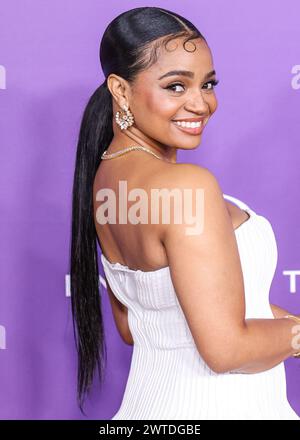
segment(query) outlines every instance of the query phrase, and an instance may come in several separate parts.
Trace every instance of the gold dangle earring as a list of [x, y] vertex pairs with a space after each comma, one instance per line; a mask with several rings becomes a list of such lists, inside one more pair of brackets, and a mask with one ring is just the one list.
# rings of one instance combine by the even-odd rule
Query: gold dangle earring
[[134, 119], [133, 115], [128, 108], [128, 106], [124, 104], [123, 108], [125, 112], [125, 115], [123, 112], [117, 111], [115, 117], [116, 123], [120, 126], [121, 130], [125, 130], [134, 123]]

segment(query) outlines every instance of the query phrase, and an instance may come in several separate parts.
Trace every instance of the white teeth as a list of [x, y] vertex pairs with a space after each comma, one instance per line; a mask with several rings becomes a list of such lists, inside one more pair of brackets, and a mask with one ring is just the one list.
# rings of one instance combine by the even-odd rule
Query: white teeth
[[202, 121], [198, 122], [194, 122], [178, 121], [173, 121], [178, 125], [184, 127], [190, 128], [194, 128], [198, 127], [198, 128], [202, 126]]
[[180, 121], [172, 121], [176, 124], [183, 127], [192, 128], [198, 128], [202, 126], [202, 124], [205, 125], [208, 121], [209, 117], [205, 118], [207, 119], [198, 122], [194, 122]]

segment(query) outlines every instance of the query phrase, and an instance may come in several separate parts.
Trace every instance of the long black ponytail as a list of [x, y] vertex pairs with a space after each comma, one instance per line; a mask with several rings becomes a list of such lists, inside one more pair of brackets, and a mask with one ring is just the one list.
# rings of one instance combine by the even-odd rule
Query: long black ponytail
[[152, 7], [140, 7], [126, 11], [115, 18], [108, 26], [103, 35], [100, 46], [100, 62], [106, 80], [97, 88], [88, 101], [82, 117], [78, 141], [73, 185], [70, 260], [71, 298], [74, 334], [78, 358], [77, 383], [77, 400], [82, 414], [85, 394], [89, 392], [97, 365], [101, 385], [103, 381], [107, 356], [102, 313], [99, 277], [96, 230], [93, 215], [93, 186], [95, 175], [101, 161], [101, 155], [108, 147], [113, 137], [113, 125], [112, 96], [107, 86], [107, 77], [113, 73], [132, 83], [139, 72], [147, 68], [157, 60], [157, 49], [170, 40], [182, 36], [187, 37], [184, 43], [195, 38], [206, 39], [191, 22], [177, 14], [162, 8]]

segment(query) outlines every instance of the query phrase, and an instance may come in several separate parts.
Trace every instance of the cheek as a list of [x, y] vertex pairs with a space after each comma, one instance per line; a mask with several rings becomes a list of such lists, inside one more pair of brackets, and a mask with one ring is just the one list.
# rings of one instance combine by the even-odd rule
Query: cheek
[[211, 95], [210, 99], [208, 101], [208, 105], [209, 103], [210, 110], [212, 113], [215, 112], [218, 106], [218, 102], [216, 97], [215, 95]]
[[166, 93], [162, 92], [158, 92], [156, 93], [144, 93], [144, 105], [143, 114], [147, 113], [148, 117], [150, 113], [152, 118], [156, 118], [161, 119], [161, 118], [170, 119], [174, 116], [178, 107], [178, 103], [174, 99], [170, 99]]

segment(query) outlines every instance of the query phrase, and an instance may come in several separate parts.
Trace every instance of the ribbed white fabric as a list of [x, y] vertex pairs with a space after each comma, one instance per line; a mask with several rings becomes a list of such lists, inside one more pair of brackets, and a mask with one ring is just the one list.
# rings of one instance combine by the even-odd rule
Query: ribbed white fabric
[[[277, 419], [300, 420], [300, 418], [287, 401], [285, 368], [283, 362], [268, 370], [255, 374], [232, 373], [217, 374], [209, 368], [199, 353], [176, 295], [168, 266], [152, 271], [133, 270], [119, 263], [111, 263], [101, 253], [101, 259], [107, 280], [116, 297], [128, 308], [128, 322], [134, 341], [133, 351], [128, 379], [120, 408], [111, 420], [169, 420], [242, 419], [246, 420]], [[245, 291], [246, 309], [246, 318], [274, 318], [269, 303], [269, 291], [277, 263], [277, 245], [272, 226], [266, 218], [256, 213], [245, 204], [235, 199], [235, 203], [249, 213], [250, 217], [235, 230], [242, 267]]]

